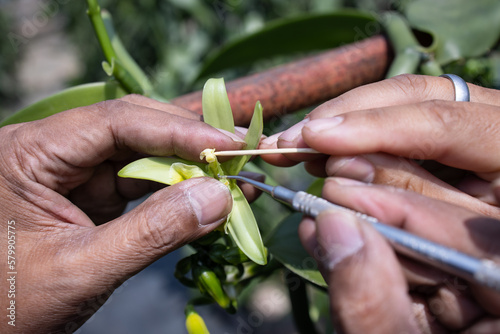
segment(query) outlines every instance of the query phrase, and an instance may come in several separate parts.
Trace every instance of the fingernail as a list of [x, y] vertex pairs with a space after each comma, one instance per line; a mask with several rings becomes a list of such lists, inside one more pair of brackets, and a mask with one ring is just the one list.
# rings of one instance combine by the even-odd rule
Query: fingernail
[[313, 132], [319, 133], [325, 131], [330, 130], [343, 122], [344, 118], [343, 116], [336, 116], [336, 117], [321, 119], [314, 120], [309, 122], [309, 123], [303, 126], [309, 130]]
[[361, 181], [369, 183], [373, 182], [375, 175], [375, 169], [372, 163], [366, 159], [360, 156], [345, 158], [337, 158], [333, 157], [329, 159], [326, 168], [327, 175], [332, 176], [338, 176], [350, 178]]
[[338, 177], [330, 177], [326, 179], [326, 182], [333, 182], [342, 186], [365, 186], [369, 185], [369, 184], [356, 180], [348, 178]]
[[277, 148], [277, 141], [279, 137], [280, 137], [282, 133], [280, 132], [281, 133], [277, 133], [270, 136], [261, 141], [260, 147], [261, 146], [263, 146], [265, 148]]
[[332, 270], [341, 262], [345, 259], [357, 253], [365, 245], [361, 235], [356, 217], [348, 213], [332, 211], [322, 212], [316, 219], [317, 223], [317, 230], [318, 242], [321, 252], [319, 259], [327, 269]]
[[218, 221], [225, 217], [230, 213], [231, 209], [232, 198], [229, 189], [219, 181], [208, 179], [194, 185], [188, 189], [188, 195], [191, 205], [200, 225], [207, 225]]
[[305, 124], [309, 122], [310, 120], [308, 117], [300, 122], [294, 125], [287, 130], [283, 132], [279, 139], [281, 141], [295, 142], [300, 137], [301, 137], [302, 130]]
[[246, 142], [242, 138], [235, 134], [225, 130], [216, 128], [217, 130], [228, 137], [229, 137], [234, 141], [241, 144], [246, 144]]

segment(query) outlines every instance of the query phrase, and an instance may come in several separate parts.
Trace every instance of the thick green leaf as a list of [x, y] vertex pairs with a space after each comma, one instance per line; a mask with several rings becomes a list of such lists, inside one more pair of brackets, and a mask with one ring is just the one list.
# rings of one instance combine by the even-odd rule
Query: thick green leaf
[[233, 198], [233, 208], [227, 225], [230, 235], [244, 254], [245, 253], [253, 262], [264, 266], [267, 262], [267, 257], [257, 223], [254, 216], [251, 208], [239, 187], [235, 186], [231, 186], [231, 191]]
[[201, 166], [185, 160], [176, 158], [160, 157], [150, 157], [137, 160], [123, 167], [118, 173], [119, 177], [129, 178], [144, 179], [158, 182], [170, 185], [195, 177], [199, 177], [208, 176], [203, 170]]
[[[255, 106], [254, 111], [251, 122], [245, 137], [245, 141], [248, 145], [244, 149], [253, 149], [257, 148], [261, 138], [263, 130], [263, 109], [261, 103], [258, 101]], [[237, 175], [250, 158], [249, 154], [246, 156], [238, 156], [222, 164], [222, 165], [229, 175]]]
[[410, 23], [413, 27], [431, 34], [434, 40], [429, 50], [434, 52], [437, 62], [442, 65], [461, 58], [478, 56], [483, 54], [491, 48], [498, 40], [500, 36], [500, 0], [442, 0], [438, 1], [432, 0], [419, 0], [410, 3], [407, 8], [406, 15]]
[[320, 286], [326, 286], [326, 283], [317, 268], [316, 261], [306, 252], [301, 243], [298, 234], [298, 228], [303, 214], [295, 213], [286, 218], [275, 231], [266, 244], [270, 253], [288, 269], [306, 279]]
[[36, 120], [44, 118], [62, 111], [89, 105], [106, 100], [118, 98], [128, 94], [117, 82], [100, 82], [77, 86], [67, 89], [33, 104], [17, 112], [3, 121], [0, 126], [11, 124]]
[[202, 103], [204, 122], [216, 128], [222, 129], [234, 133], [234, 121], [230, 104], [227, 94], [223, 78], [218, 79], [209, 79], [206, 83], [203, 89]]
[[277, 20], [269, 23], [261, 30], [228, 43], [224, 47], [209, 58], [198, 75], [198, 79], [211, 75], [225, 69], [245, 65], [263, 59], [279, 55], [294, 53], [327, 49], [362, 39], [375, 34], [380, 33], [381, 29], [372, 15], [358, 11], [347, 9], [327, 14], [312, 14], [291, 18]]

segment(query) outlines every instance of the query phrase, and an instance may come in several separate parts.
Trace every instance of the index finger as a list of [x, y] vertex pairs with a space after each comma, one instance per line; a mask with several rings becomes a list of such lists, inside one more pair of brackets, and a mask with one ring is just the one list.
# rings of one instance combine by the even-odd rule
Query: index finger
[[[222, 132], [203, 122], [189, 119], [162, 111], [120, 101], [114, 100], [66, 111], [41, 120], [2, 128], [5, 140], [1, 144], [1, 150], [4, 155], [21, 160], [19, 165], [28, 170], [33, 170], [39, 173], [37, 180], [46, 180], [45, 185], [52, 188], [59, 186], [57, 180], [64, 176], [76, 175], [82, 172], [81, 168], [93, 167], [120, 152], [127, 151], [139, 152], [148, 155], [165, 156], [174, 155], [192, 161], [199, 161], [200, 152], [207, 148], [215, 148], [219, 150], [234, 150], [241, 149], [246, 145], [239, 137], [226, 131]], [[19, 151], [26, 152], [19, 155]]]
[[302, 130], [302, 137], [309, 146], [325, 154], [347, 156], [362, 154], [381, 152], [418, 160], [435, 160], [452, 167], [483, 173], [493, 175], [500, 170], [500, 160], [496, 154], [500, 140], [500, 132], [497, 125], [500, 121], [499, 107], [486, 104], [467, 102], [430, 101], [401, 107], [396, 106], [353, 112], [326, 119], [309, 121]]
[[[437, 100], [454, 101], [454, 88], [452, 83], [446, 78], [421, 75], [404, 74], [378, 82], [358, 87], [339, 96], [321, 105], [311, 112], [308, 116], [311, 120], [321, 118], [329, 117], [357, 110], [412, 104], [426, 101]], [[495, 90], [481, 87], [468, 83], [472, 103], [476, 102], [496, 105], [500, 105], [500, 94]]]

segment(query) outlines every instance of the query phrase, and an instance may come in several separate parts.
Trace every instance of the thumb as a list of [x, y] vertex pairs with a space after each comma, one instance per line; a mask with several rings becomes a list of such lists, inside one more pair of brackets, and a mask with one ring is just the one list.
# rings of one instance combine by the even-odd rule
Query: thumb
[[159, 258], [180, 247], [212, 231], [225, 220], [232, 207], [232, 199], [229, 189], [223, 184], [215, 179], [205, 178], [197, 178], [187, 180], [159, 191], [155, 193], [135, 209], [113, 221], [96, 228], [91, 244], [86, 247], [89, 253], [86, 258], [92, 257], [90, 273], [94, 272], [101, 277], [105, 271], [109, 283], [115, 286], [141, 270]]
[[328, 211], [317, 216], [316, 230], [317, 246], [320, 250], [315, 253], [317, 260], [321, 261], [324, 268], [325, 278], [328, 284], [332, 311], [332, 318], [343, 333], [414, 333], [418, 332], [412, 309], [412, 304], [407, 291], [407, 284], [394, 253], [385, 240], [368, 224], [358, 222], [356, 217], [348, 213]]

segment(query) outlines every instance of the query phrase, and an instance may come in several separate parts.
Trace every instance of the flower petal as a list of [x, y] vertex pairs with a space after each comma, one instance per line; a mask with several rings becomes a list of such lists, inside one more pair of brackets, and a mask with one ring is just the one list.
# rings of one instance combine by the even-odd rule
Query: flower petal
[[267, 257], [258, 226], [251, 208], [239, 187], [235, 186], [231, 186], [231, 191], [233, 198], [233, 207], [227, 226], [231, 236], [241, 250], [253, 261], [258, 264], [263, 265], [267, 264]]
[[138, 160], [131, 163], [122, 168], [118, 173], [119, 177], [130, 178], [145, 179], [171, 185], [190, 178], [208, 176], [201, 167], [205, 165], [199, 165], [182, 159], [162, 157], [150, 157]]

